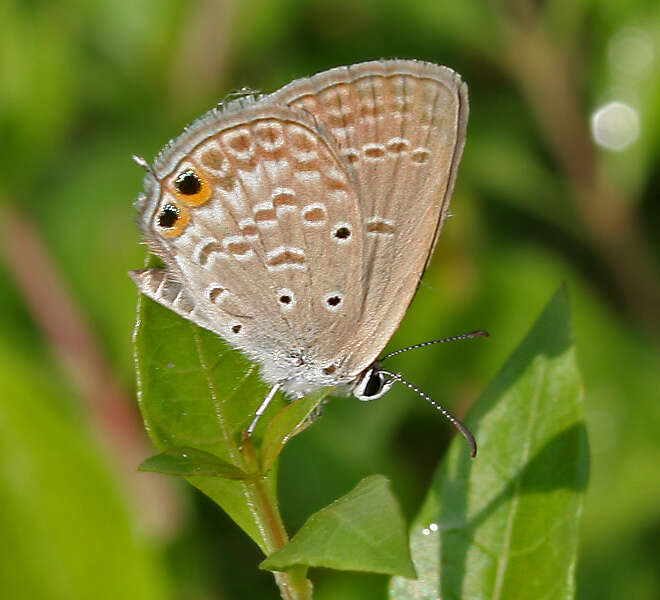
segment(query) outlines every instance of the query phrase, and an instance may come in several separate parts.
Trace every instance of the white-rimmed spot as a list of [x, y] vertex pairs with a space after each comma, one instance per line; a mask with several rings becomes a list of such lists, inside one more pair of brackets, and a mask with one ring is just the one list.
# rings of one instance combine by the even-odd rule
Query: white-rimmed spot
[[286, 311], [290, 311], [295, 307], [296, 303], [296, 299], [294, 293], [288, 288], [282, 288], [277, 291], [277, 299], [281, 309]]
[[244, 236], [228, 236], [222, 241], [223, 246], [232, 256], [238, 260], [247, 260], [254, 256], [254, 252]]
[[285, 142], [283, 132], [283, 128], [281, 124], [276, 122], [263, 122], [257, 124], [254, 129], [257, 141], [262, 148], [267, 152], [274, 152], [280, 148], [283, 147]]
[[237, 159], [243, 161], [251, 159], [255, 152], [254, 143], [251, 135], [249, 129], [243, 127], [228, 131], [222, 136], [227, 152]]
[[340, 310], [343, 304], [344, 294], [338, 291], [334, 291], [329, 293], [324, 296], [324, 305], [326, 309], [334, 312]]
[[268, 202], [257, 203], [253, 207], [254, 220], [258, 227], [262, 228], [267, 228], [275, 226], [277, 223], [277, 216], [272, 201], [266, 201]]
[[266, 253], [266, 264], [268, 269], [272, 271], [277, 271], [292, 268], [304, 270], [306, 267], [306, 261], [305, 254], [303, 249], [289, 246], [280, 246]]
[[411, 161], [416, 164], [423, 164], [427, 162], [431, 152], [427, 149], [422, 147], [418, 147], [413, 150], [410, 157]]
[[312, 203], [304, 207], [302, 213], [303, 220], [305, 225], [314, 227], [317, 226], [322, 226], [325, 224], [327, 215], [325, 204], [316, 202], [318, 203]]
[[211, 283], [204, 292], [209, 301], [215, 304], [219, 304], [222, 300], [225, 297], [229, 294], [228, 290], [222, 286], [216, 283]]
[[392, 221], [375, 216], [368, 220], [366, 224], [366, 228], [368, 235], [391, 235], [394, 233], [395, 229]]
[[292, 124], [287, 127], [287, 133], [289, 141], [290, 141], [295, 152], [306, 152], [314, 150], [317, 146], [317, 140], [314, 134], [313, 134], [306, 129], [298, 125]]
[[354, 148], [344, 148], [341, 152], [344, 158], [350, 163], [354, 163], [359, 161], [360, 156], [358, 151]]
[[343, 244], [348, 243], [352, 240], [353, 236], [353, 230], [351, 224], [347, 222], [339, 222], [341, 223], [336, 223], [332, 231], [332, 239], [336, 242]]
[[231, 172], [231, 166], [228, 159], [220, 149], [218, 145], [214, 143], [209, 143], [203, 152], [200, 158], [202, 165], [212, 173], [224, 178], [229, 176]]
[[245, 238], [249, 240], [254, 240], [258, 238], [259, 232], [254, 219], [249, 217], [242, 219], [238, 222], [240, 232]]
[[385, 146], [379, 143], [366, 143], [362, 148], [365, 158], [371, 160], [379, 160], [385, 157], [386, 153]]
[[282, 187], [276, 187], [271, 194], [272, 204], [277, 214], [281, 211], [288, 211], [295, 210], [297, 207], [296, 195], [294, 189]]
[[398, 137], [392, 137], [386, 144], [387, 150], [391, 153], [397, 154], [406, 151], [410, 148], [410, 144], [408, 140], [404, 138]]
[[324, 170], [323, 175], [323, 182], [325, 187], [331, 191], [338, 190], [347, 190], [348, 185], [346, 177], [340, 170], [335, 167], [331, 167]]
[[215, 258], [230, 258], [223, 250], [222, 244], [216, 238], [204, 238], [196, 245], [193, 251], [193, 261], [203, 267], [208, 267]]

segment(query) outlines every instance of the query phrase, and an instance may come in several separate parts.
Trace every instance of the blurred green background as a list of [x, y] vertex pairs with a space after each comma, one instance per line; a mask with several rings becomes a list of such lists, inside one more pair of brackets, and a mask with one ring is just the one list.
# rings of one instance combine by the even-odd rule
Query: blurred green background
[[[255, 569], [261, 557], [252, 542], [206, 498], [176, 479], [134, 472], [139, 462], [153, 452], [136, 413], [131, 337], [137, 292], [125, 272], [144, 263], [132, 203], [141, 186], [142, 172], [130, 159], [132, 152], [150, 158], [188, 123], [242, 85], [270, 92], [292, 79], [338, 65], [379, 58], [419, 58], [448, 65], [461, 73], [470, 86], [471, 110], [467, 145], [453, 201], [453, 211], [416, 298], [390, 348], [484, 327], [492, 339], [437, 347], [400, 357], [395, 367], [427, 392], [462, 416], [516, 345], [557, 286], [566, 281], [572, 298], [579, 359], [584, 378], [593, 470], [584, 510], [578, 581], [579, 599], [660, 598], [660, 241], [660, 2], [648, 0], [449, 1], [433, 0], [241, 0], [211, 1], [3, 0], [0, 4], [0, 311], [0, 596], [7, 598], [124, 598], [230, 599], [278, 597], [270, 574]], [[282, 512], [291, 532], [310, 514], [352, 488], [361, 477], [376, 472], [389, 476], [409, 520], [415, 514], [453, 430], [428, 405], [401, 387], [374, 404], [339, 398], [328, 405], [322, 419], [286, 447], [280, 468]], [[318, 571], [313, 573], [318, 599], [384, 598], [385, 577]]]

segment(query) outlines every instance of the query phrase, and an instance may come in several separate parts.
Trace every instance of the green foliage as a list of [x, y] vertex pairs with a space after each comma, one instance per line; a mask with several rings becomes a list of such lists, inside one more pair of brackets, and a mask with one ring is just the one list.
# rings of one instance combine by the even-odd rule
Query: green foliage
[[157, 555], [136, 537], [130, 513], [105, 460], [88, 435], [82, 432], [79, 420], [58, 410], [59, 399], [46, 381], [8, 349], [0, 345], [0, 379], [2, 383], [2, 395], [0, 399], [0, 453], [3, 459], [0, 474], [0, 537], [4, 554], [0, 564], [0, 588], [2, 597], [57, 600], [114, 599], [124, 597], [139, 600], [157, 600], [172, 597], [169, 582]]
[[179, 476], [204, 476], [240, 480], [248, 479], [250, 474], [210, 453], [188, 447], [170, 449], [143, 461], [139, 467], [140, 471]]
[[409, 554], [405, 526], [398, 504], [390, 489], [388, 481], [383, 476], [373, 476], [364, 479], [350, 492], [311, 516], [289, 543], [283, 548], [272, 554], [259, 566], [264, 569], [283, 570], [299, 565], [402, 575], [408, 577], [416, 576]]
[[[190, 447], [213, 456], [223, 464], [248, 473], [251, 466], [241, 450], [242, 431], [246, 430], [258, 406], [268, 392], [268, 388], [259, 378], [256, 369], [240, 353], [233, 351], [216, 335], [197, 327], [144, 297], [140, 305], [135, 337], [139, 388], [139, 404], [146, 427], [156, 446], [162, 450]], [[231, 478], [196, 475], [189, 477], [190, 482], [213, 499], [267, 553], [269, 544], [253, 511], [256, 490], [245, 482]], [[263, 475], [263, 486], [273, 493], [274, 469]], [[285, 401], [280, 396], [271, 403], [270, 411], [281, 409]], [[256, 432], [257, 440], [263, 427], [261, 423]]]
[[471, 462], [462, 439], [456, 439], [434, 479], [431, 489], [413, 526], [411, 540], [413, 555], [420, 578], [414, 581], [398, 578], [392, 581], [391, 591], [394, 598], [443, 598], [466, 597], [501, 598], [574, 598], [579, 522], [588, 470], [588, 452], [583, 417], [583, 393], [573, 345], [567, 293], [561, 289], [550, 302], [535, 325], [470, 413], [468, 423], [477, 433], [479, 457]]
[[142, 463], [141, 469], [184, 476], [218, 503], [257, 543], [267, 556], [261, 568], [303, 575], [309, 566], [400, 575], [391, 585], [394, 597], [450, 597], [465, 594], [481, 596], [533, 598], [541, 596], [573, 598], [579, 521], [588, 468], [588, 457], [582, 413], [582, 388], [575, 360], [567, 293], [564, 288], [555, 295], [531, 331], [469, 415], [468, 423], [476, 430], [481, 456], [473, 462], [462, 439], [456, 440], [436, 478], [413, 528], [411, 543], [420, 578], [411, 564], [400, 507], [383, 476], [366, 477], [354, 490], [312, 515], [288, 544], [269, 531], [269, 521], [279, 521], [275, 483], [277, 458], [285, 443], [304, 428], [327, 394], [323, 392], [284, 407], [267, 424], [259, 458], [254, 454], [253, 441], [241, 436], [266, 391], [262, 383], [252, 377], [254, 370], [238, 352], [229, 350], [224, 342], [148, 300], [141, 300], [136, 331], [136, 359], [139, 371], [140, 402], [145, 422], [155, 442], [166, 451]]
[[267, 472], [272, 468], [284, 447], [291, 437], [300, 433], [310, 425], [331, 390], [322, 390], [290, 404], [280, 411], [267, 425], [261, 447], [261, 470]]
[[[566, 281], [572, 299], [577, 353], [585, 385], [585, 411], [592, 461], [582, 523], [576, 597], [582, 600], [654, 599], [659, 597], [660, 463], [660, 354], [652, 318], [658, 306], [641, 302], [658, 277], [660, 205], [657, 200], [660, 140], [660, 4], [649, 1], [514, 3], [379, 0], [267, 0], [189, 3], [176, 0], [111, 3], [94, 0], [9, 0], [0, 4], [0, 127], [3, 141], [0, 226], [9, 226], [8, 211], [19, 208], [33, 225], [54, 268], [105, 355], [107, 372], [129, 397], [135, 392], [131, 343], [136, 289], [125, 273], [143, 262], [132, 204], [143, 174], [129, 159], [133, 151], [149, 159], [187, 123], [243, 84], [269, 92], [290, 80], [335, 65], [381, 57], [417, 57], [453, 66], [470, 85], [471, 111], [466, 150], [452, 204], [453, 217], [445, 225], [433, 261], [391, 348], [478, 328], [490, 330], [491, 340], [440, 347], [393, 358], [394, 368], [461, 417], [512, 352], [559, 281]], [[184, 498], [168, 538], [146, 533], [141, 514], [155, 510], [158, 498], [135, 497], [125, 482], [131, 474], [113, 451], [90, 441], [100, 426], [77, 384], [94, 376], [67, 352], [78, 344], [75, 335], [59, 345], [27, 299], [6, 246], [0, 250], [0, 346], [4, 349], [0, 406], [3, 447], [0, 513], [0, 597], [88, 597], [102, 588], [133, 597], [277, 598], [271, 575], [256, 569], [263, 556], [247, 536], [191, 486], [177, 486], [175, 478], [158, 478]], [[264, 467], [275, 460], [279, 502], [288, 530], [297, 531], [309, 517], [373, 473], [386, 474], [408, 520], [433, 493], [448, 506], [430, 480], [451, 434], [439, 416], [406, 390], [396, 387], [381, 402], [365, 403], [339, 398], [325, 405], [322, 420], [282, 446], [288, 423], [270, 437], [282, 400], [257, 432]], [[576, 143], [595, 109], [611, 99], [630, 102], [640, 116], [640, 139], [626, 151], [612, 152]], [[314, 573], [316, 600], [385, 598], [387, 576], [322, 570]], [[235, 463], [214, 444], [211, 419], [207, 435], [168, 439], [167, 430], [155, 430], [159, 449], [193, 446], [214, 456], [205, 466]], [[33, 294], [56, 322], [52, 293], [19, 238], [12, 248], [35, 276]], [[211, 495], [230, 496], [242, 482], [199, 476]], [[151, 380], [152, 391], [189, 385], [184, 372], [169, 381], [166, 361], [163, 386]], [[170, 395], [170, 406], [150, 406], [150, 418], [173, 416], [180, 400]], [[621, 232], [646, 252], [642, 261], [621, 244]], [[245, 420], [237, 419], [229, 437], [238, 447]], [[114, 432], [126, 447], [135, 442], [117, 421]], [[174, 364], [194, 363], [196, 346], [181, 338], [191, 353]], [[482, 468], [487, 440], [481, 439], [480, 455], [469, 471]], [[588, 187], [603, 176], [607, 184], [594, 195]], [[635, 47], [619, 43], [630, 32]], [[428, 524], [419, 515], [412, 532]], [[136, 455], [135, 467], [154, 450]], [[578, 121], [568, 121], [572, 101]], [[212, 409], [197, 415], [202, 426]], [[161, 468], [187, 469], [170, 461]], [[565, 67], [568, 78], [553, 79]]]

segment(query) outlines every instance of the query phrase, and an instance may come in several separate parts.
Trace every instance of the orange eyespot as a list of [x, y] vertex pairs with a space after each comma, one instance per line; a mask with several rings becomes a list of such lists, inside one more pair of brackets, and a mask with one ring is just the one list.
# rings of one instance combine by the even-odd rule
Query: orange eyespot
[[186, 208], [182, 208], [172, 203], [168, 202], [160, 209], [156, 216], [156, 228], [164, 237], [171, 238], [179, 236], [185, 229], [189, 221], [189, 212]]
[[192, 168], [186, 168], [178, 174], [174, 182], [174, 187], [178, 198], [185, 204], [191, 206], [199, 206], [205, 203], [210, 199], [212, 191], [211, 187], [206, 179], [201, 176], [197, 171]]

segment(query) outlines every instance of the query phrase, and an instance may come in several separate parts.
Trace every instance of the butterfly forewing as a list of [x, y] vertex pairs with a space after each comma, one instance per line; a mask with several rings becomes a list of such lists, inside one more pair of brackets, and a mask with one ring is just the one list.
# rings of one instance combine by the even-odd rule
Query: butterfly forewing
[[399, 324], [415, 292], [429, 259], [447, 211], [457, 169], [464, 143], [468, 109], [467, 90], [457, 74], [445, 67], [423, 62], [402, 60], [372, 62], [333, 69], [310, 78], [295, 81], [270, 96], [271, 101], [285, 104], [310, 114], [337, 144], [341, 156], [355, 177], [364, 225], [364, 279], [362, 303], [355, 317], [356, 326], [350, 339], [335, 342], [344, 346], [350, 369], [358, 373], [371, 363], [382, 350]]
[[[265, 374], [269, 380], [281, 379], [294, 361], [311, 361], [330, 366], [337, 357], [337, 340], [348, 339], [354, 327], [352, 316], [358, 313], [362, 302], [363, 225], [356, 187], [332, 143], [301, 112], [262, 101], [235, 113], [216, 112], [201, 119], [205, 132], [193, 146], [189, 141], [197, 125], [185, 134], [184, 149], [176, 140], [159, 160], [158, 184], [152, 182], [153, 194], [143, 207], [142, 227], [169, 267], [168, 279], [183, 283], [184, 293], [193, 298], [196, 312], [204, 317], [194, 321], [213, 330], [270, 369]], [[159, 278], [158, 270], [150, 270], [135, 278], [144, 293], [176, 310], [172, 301], [146, 282]]]

